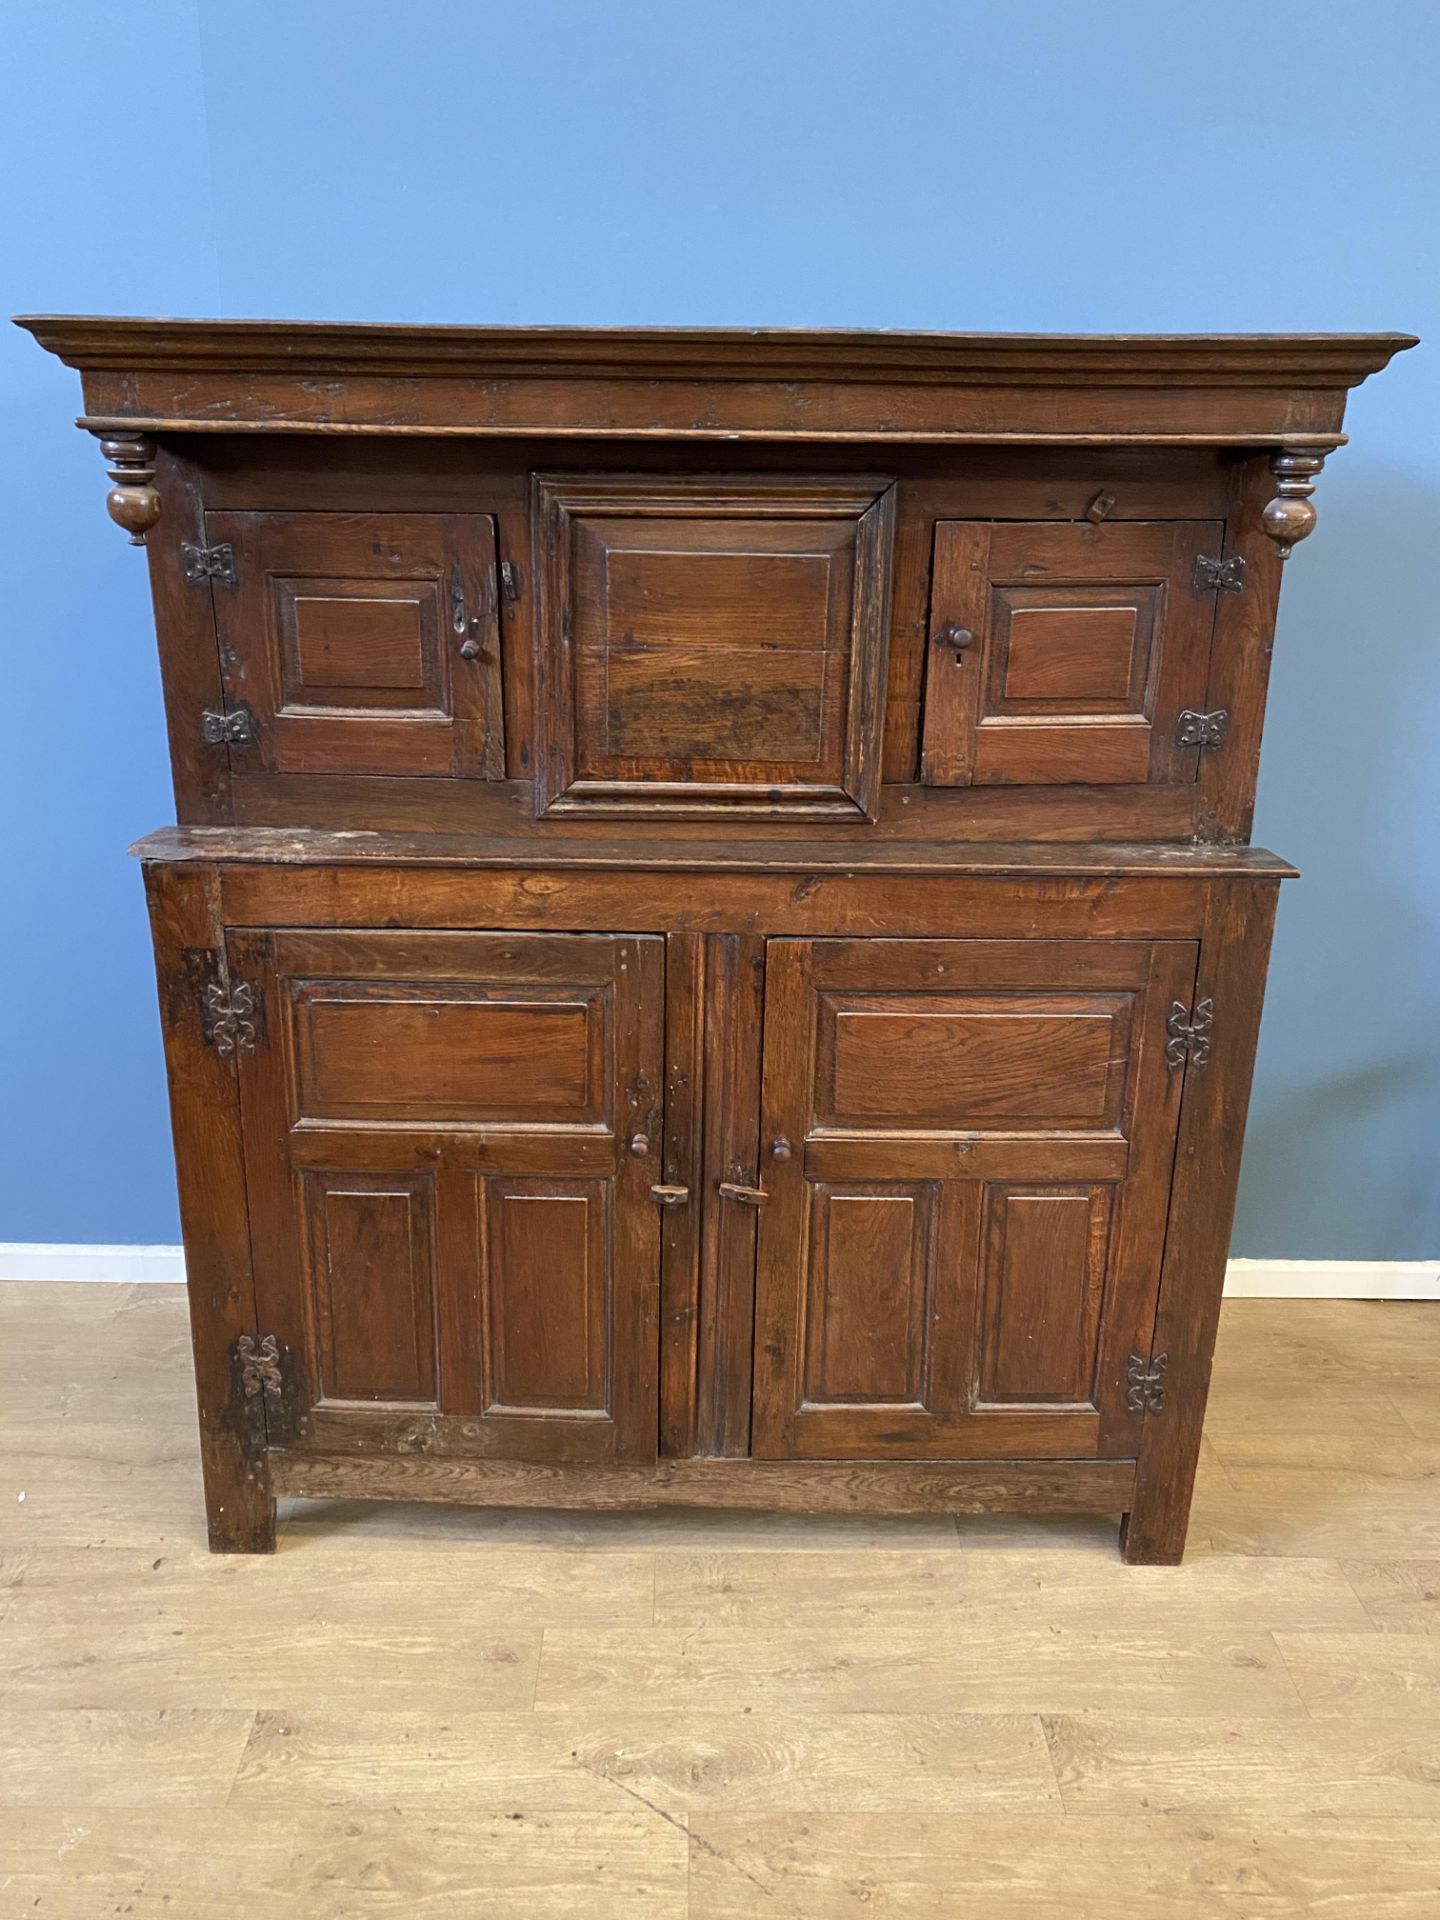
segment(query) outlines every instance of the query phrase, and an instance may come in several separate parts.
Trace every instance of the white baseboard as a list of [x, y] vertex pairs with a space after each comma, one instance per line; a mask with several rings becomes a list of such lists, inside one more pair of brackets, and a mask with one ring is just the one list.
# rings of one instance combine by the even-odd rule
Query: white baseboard
[[1420, 1261], [1269, 1260], [1237, 1258], [1228, 1264], [1225, 1292], [1227, 1298], [1325, 1298], [1377, 1300], [1440, 1300], [1440, 1260]]
[[74, 1282], [184, 1283], [183, 1247], [175, 1245], [0, 1243], [0, 1281], [11, 1280]]
[[[1328, 1298], [1387, 1300], [1440, 1300], [1440, 1260], [1379, 1262], [1306, 1260], [1268, 1260], [1239, 1258], [1229, 1262], [1225, 1292], [1230, 1298]], [[181, 1246], [0, 1243], [0, 1280], [183, 1283], [185, 1275]]]

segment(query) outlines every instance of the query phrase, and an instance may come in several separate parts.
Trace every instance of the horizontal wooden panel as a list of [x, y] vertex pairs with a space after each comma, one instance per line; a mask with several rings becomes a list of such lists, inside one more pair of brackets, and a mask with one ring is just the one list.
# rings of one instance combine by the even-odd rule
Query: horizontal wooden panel
[[819, 990], [875, 987], [927, 996], [916, 1004], [930, 1004], [929, 997], [936, 989], [954, 991], [1004, 987], [1018, 989], [1051, 988], [1071, 995], [1085, 989], [1138, 989], [1147, 982], [1151, 956], [1148, 943], [1054, 941], [1043, 944], [1016, 943], [988, 937], [959, 940], [914, 939], [816, 940], [811, 946], [813, 982]]
[[[384, 1458], [273, 1450], [268, 1460], [277, 1493], [315, 1497], [448, 1500], [467, 1504], [612, 1509], [696, 1506], [818, 1513], [1018, 1512], [1119, 1512], [1128, 1508], [1136, 1478], [1134, 1460], [1092, 1460], [857, 1463], [849, 1460], [814, 1463], [725, 1460], [664, 1460], [652, 1465], [580, 1467], [425, 1456], [411, 1450]], [[453, 1424], [441, 1416], [440, 1430]]]
[[1122, 1179], [1128, 1170], [1131, 1148], [1119, 1132], [1006, 1134], [1002, 1132], [957, 1137], [952, 1133], [924, 1134], [905, 1129], [847, 1133], [818, 1128], [804, 1144], [803, 1167], [807, 1180], [824, 1181], [987, 1179], [1103, 1182]]
[[618, 919], [638, 931], [751, 931], [760, 923], [777, 935], [880, 936], [905, 927], [917, 935], [966, 936], [983, 924], [988, 933], [1027, 941], [1079, 935], [1100, 943], [1116, 937], [1195, 937], [1202, 926], [1206, 885], [1204, 879], [1164, 878], [1134, 882], [1077, 877], [1031, 882], [920, 874], [700, 873], [626, 873], [618, 890], [616, 873], [495, 871], [452, 868], [254, 868], [226, 869], [221, 887], [227, 924], [238, 926], [372, 927], [396, 918], [412, 928], [613, 929]]
[[92, 372], [85, 375], [85, 425], [204, 431], [472, 434], [478, 431], [567, 436], [783, 437], [808, 442], [831, 434], [877, 441], [930, 437], [995, 442], [1190, 444], [1219, 446], [1336, 443], [1344, 416], [1344, 389], [1311, 389], [1275, 373], [1274, 387], [1247, 380], [1228, 387], [1212, 375], [1192, 385], [1179, 366], [1169, 378], [1130, 385], [1119, 366], [1095, 383], [982, 375], [954, 383], [827, 375], [802, 383], [789, 379], [690, 376], [679, 380], [537, 377], [529, 365], [506, 379], [357, 373], [347, 381], [345, 420], [337, 423], [333, 397], [334, 365], [326, 361], [321, 379], [288, 372]]
[[[381, 915], [375, 924], [359, 930], [303, 931], [286, 926], [272, 935], [277, 972], [296, 978], [445, 981], [502, 986], [604, 986], [636, 964], [636, 949], [625, 935], [494, 934], [477, 931], [396, 931], [397, 917]], [[283, 885], [275, 903], [283, 905]]]
[[[543, 1123], [480, 1123], [457, 1133], [452, 1125], [419, 1122], [375, 1128], [364, 1123], [311, 1121], [298, 1121], [289, 1131], [288, 1152], [297, 1169], [327, 1170], [339, 1165], [360, 1172], [385, 1172], [406, 1168], [429, 1169], [442, 1164], [477, 1173], [582, 1175], [614, 1171], [619, 1146], [607, 1122], [571, 1128]], [[1024, 1178], [1024, 1163], [1004, 1163], [1002, 1171]], [[1092, 1171], [1088, 1165], [1071, 1177]]]
[[605, 1014], [600, 999], [493, 998], [491, 989], [459, 985], [424, 987], [417, 983], [303, 982], [294, 989], [292, 1008], [296, 1048], [298, 1113], [308, 1118], [433, 1121], [442, 1115], [461, 1121], [558, 1119], [597, 1120], [601, 1114], [600, 1062]]
[[848, 1405], [805, 1407], [794, 1423], [793, 1458], [806, 1460], [883, 1458], [888, 1460], [936, 1461], [1021, 1456], [1037, 1460], [1075, 1457], [1102, 1452], [1099, 1413], [1066, 1410], [994, 1409], [948, 1415], [917, 1407]]
[[976, 729], [972, 761], [975, 781], [1023, 785], [1055, 778], [1057, 765], [1067, 766], [1066, 778], [1082, 778], [1097, 783], [1129, 784], [1144, 779], [1151, 762], [1153, 730], [1145, 719], [1021, 721], [1001, 717], [984, 719]]
[[[1111, 787], [1074, 784], [1027, 788], [951, 788], [919, 785], [906, 779], [881, 786], [875, 819], [834, 819], [820, 838], [813, 823], [770, 813], [759, 827], [768, 841], [806, 847], [843, 838], [871, 865], [892, 844], [951, 860], [995, 846], [1088, 848], [1101, 841], [1128, 850], [1143, 846], [1191, 850], [1201, 806], [1194, 781]], [[523, 846], [525, 859], [538, 865], [537, 847], [553, 848], [563, 863], [573, 861], [576, 843], [599, 839], [606, 853], [618, 834], [614, 823], [574, 814], [559, 824], [536, 823], [532, 782], [368, 776], [362, 784], [337, 777], [320, 782], [238, 769], [231, 780], [235, 821], [246, 829], [292, 829], [297, 818], [309, 821], [307, 832], [342, 832], [363, 817], [367, 839], [338, 857], [352, 858], [377, 844], [369, 834], [399, 834], [430, 848], [429, 860], [443, 864], [447, 834], [461, 857], [485, 856], [499, 839], [512, 862]], [[645, 855], [664, 858], [667, 843], [695, 841], [692, 821], [657, 819], [647, 825]], [[724, 863], [729, 837], [744, 845], [759, 823], [747, 818], [716, 837], [710, 863]]]
[[815, 1117], [820, 1126], [867, 1123], [979, 1130], [989, 1127], [1114, 1128], [1118, 1125], [1130, 1004], [1128, 996], [937, 994], [926, 996], [881, 993], [821, 996]]

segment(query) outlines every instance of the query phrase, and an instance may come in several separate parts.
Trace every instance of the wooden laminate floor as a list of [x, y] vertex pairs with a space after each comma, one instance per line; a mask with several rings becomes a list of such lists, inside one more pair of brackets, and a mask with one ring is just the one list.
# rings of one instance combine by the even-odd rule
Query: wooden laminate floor
[[0, 1285], [0, 1920], [492, 1920], [584, 1915], [589, 1920], [890, 1920], [1128, 1920], [1210, 1915], [1222, 1920], [1438, 1920], [1440, 1904], [1440, 1307], [1243, 1301], [1227, 1307], [1189, 1557], [1181, 1570], [1124, 1568], [1112, 1523], [527, 1514], [329, 1504], [288, 1511], [275, 1559], [212, 1559], [204, 1547], [183, 1299], [178, 1288]]

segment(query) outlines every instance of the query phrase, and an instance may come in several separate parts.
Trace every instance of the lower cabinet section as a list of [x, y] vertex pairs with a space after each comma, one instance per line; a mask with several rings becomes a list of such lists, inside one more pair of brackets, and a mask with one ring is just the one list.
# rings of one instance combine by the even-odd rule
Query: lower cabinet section
[[[234, 925], [224, 939], [222, 980], [195, 996], [198, 956], [178, 921], [210, 880], [162, 868], [151, 871], [194, 1310], [212, 1530], [217, 1545], [264, 1544], [269, 1492], [342, 1490], [606, 1505], [684, 1500], [842, 1508], [1141, 1504], [1147, 1456], [1169, 1449], [1182, 1500], [1132, 1557], [1176, 1558], [1194, 1464], [1273, 890], [1245, 894], [1261, 927], [1248, 941], [1229, 897], [1206, 901], [1181, 938], [1171, 897], [1148, 939], [1143, 885], [1125, 909], [1130, 931], [1083, 937], [1059, 914], [1063, 937], [715, 933]], [[1205, 1092], [1191, 1093], [1222, 1030], [1196, 995], [1247, 951], [1255, 970], [1251, 1003], [1212, 1092], [1229, 1127], [1210, 1169]], [[1153, 1437], [1181, 1375], [1167, 1344], [1191, 1349], [1172, 1437]], [[206, 1299], [206, 1265], [231, 1279]], [[1200, 1260], [1201, 1280], [1166, 1279]], [[1032, 925], [1048, 922], [1040, 886]]]

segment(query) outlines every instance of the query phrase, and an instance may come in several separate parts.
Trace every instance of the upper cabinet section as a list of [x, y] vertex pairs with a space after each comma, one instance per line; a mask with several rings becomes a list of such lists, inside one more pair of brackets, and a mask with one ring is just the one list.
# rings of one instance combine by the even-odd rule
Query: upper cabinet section
[[481, 329], [50, 317], [21, 323], [83, 376], [85, 415], [109, 473], [108, 513], [150, 556], [179, 819], [188, 824], [457, 833], [530, 844], [629, 835], [629, 853], [689, 835], [702, 862], [726, 841], [941, 842], [1244, 842], [1250, 830], [1282, 561], [1316, 526], [1316, 482], [1343, 435], [1346, 392], [1414, 341], [1406, 334], [1068, 337], [775, 331]]
[[540, 478], [535, 487], [535, 550], [541, 561], [537, 651], [537, 807], [547, 813], [703, 814], [757, 809], [769, 815], [873, 817], [878, 800], [894, 492], [884, 479], [589, 475]]

